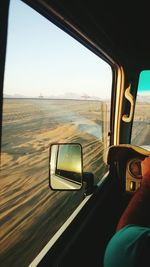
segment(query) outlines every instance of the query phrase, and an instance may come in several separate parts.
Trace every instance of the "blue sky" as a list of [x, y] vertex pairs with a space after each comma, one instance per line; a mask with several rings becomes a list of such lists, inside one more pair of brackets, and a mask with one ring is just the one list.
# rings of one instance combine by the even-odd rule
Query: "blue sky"
[[27, 96], [39, 96], [41, 94], [45, 96], [57, 95], [61, 95], [67, 92], [73, 92], [81, 95], [86, 94], [93, 96], [97, 96], [101, 98], [110, 98], [111, 93], [112, 73], [110, 66], [94, 54], [71, 37], [58, 28], [22, 2], [18, 0], [12, 0], [11, 2], [9, 16], [9, 25], [6, 62], [4, 89], [4, 94], [19, 94]]

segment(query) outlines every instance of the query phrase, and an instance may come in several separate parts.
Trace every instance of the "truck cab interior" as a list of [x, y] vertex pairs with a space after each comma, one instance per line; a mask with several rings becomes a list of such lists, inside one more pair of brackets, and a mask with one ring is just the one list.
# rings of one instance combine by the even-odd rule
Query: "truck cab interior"
[[[137, 146], [131, 144], [131, 137], [139, 78], [140, 72], [150, 70], [149, 12], [148, 3], [138, 2], [132, 6], [129, 1], [122, 2], [112, 1], [89, 1], [29, 0], [24, 0], [25, 3], [56, 25], [109, 64], [112, 68], [113, 78], [112, 82], [111, 111], [109, 139], [109, 147], [106, 154], [106, 159], [108, 166], [108, 171], [97, 186], [93, 187], [83, 198], [84, 205], [80, 209], [77, 214], [61, 231], [54, 239], [52, 245], [45, 247], [29, 265], [30, 266], [70, 267], [77, 266], [98, 267], [103, 266], [103, 258], [107, 243], [114, 234], [119, 218], [137, 189], [140, 185], [141, 174], [133, 175], [131, 165], [135, 163], [135, 158], [137, 166], [141, 160], [150, 155], [150, 151], [148, 147]], [[6, 50], [8, 18], [9, 1], [1, 1], [2, 8], [0, 8], [0, 51], [1, 65], [0, 74], [1, 100], [1, 120], [2, 122], [3, 98], [3, 90]]]

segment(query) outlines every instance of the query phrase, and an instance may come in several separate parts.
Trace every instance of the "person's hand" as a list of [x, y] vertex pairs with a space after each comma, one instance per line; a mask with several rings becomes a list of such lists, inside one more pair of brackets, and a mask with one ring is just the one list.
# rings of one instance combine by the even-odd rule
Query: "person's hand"
[[150, 156], [148, 157], [147, 157], [141, 162], [141, 166], [142, 178], [145, 180], [149, 179], [150, 181]]

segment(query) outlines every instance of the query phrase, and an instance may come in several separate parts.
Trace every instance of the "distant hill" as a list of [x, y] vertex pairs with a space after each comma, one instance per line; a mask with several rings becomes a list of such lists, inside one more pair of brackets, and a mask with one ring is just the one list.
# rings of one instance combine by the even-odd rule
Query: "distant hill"
[[97, 100], [102, 101], [102, 99], [98, 97], [92, 96], [90, 96], [86, 94], [81, 95], [74, 93], [66, 93], [61, 95], [55, 96], [44, 96], [42, 95], [34, 97], [31, 97], [18, 94], [8, 95], [9, 94], [4, 94], [4, 98], [35, 98], [40, 99], [38, 98], [47, 99], [66, 99], [81, 100]]
[[98, 97], [92, 96], [90, 96], [86, 94], [81, 95], [74, 93], [67, 93], [57, 96], [52, 96], [52, 98], [63, 99], [67, 99], [82, 100], [97, 100], [101, 101], [102, 99]]
[[137, 95], [137, 102], [148, 103], [150, 103], [150, 95]]
[[4, 98], [29, 98], [25, 96], [24, 95], [16, 94], [11, 95], [7, 94], [4, 94]]
[[[25, 96], [20, 94], [15, 94], [11, 95], [7, 94], [4, 94], [4, 98], [29, 98], [46, 99], [64, 99], [81, 100], [94, 100], [101, 101], [110, 102], [110, 101], [106, 99], [102, 99], [99, 97], [94, 96], [90, 96], [87, 94], [80, 95], [72, 92], [68, 93], [67, 93], [60, 95], [56, 96], [52, 95], [50, 96], [46, 96], [42, 95], [34, 97]], [[150, 103], [150, 95], [144, 96], [146, 95], [138, 95], [137, 98], [137, 102], [144, 103]]]

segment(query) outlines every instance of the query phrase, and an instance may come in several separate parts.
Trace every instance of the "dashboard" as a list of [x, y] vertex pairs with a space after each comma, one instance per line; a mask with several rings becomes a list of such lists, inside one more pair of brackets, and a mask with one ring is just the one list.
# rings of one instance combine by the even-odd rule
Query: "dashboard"
[[141, 163], [142, 159], [138, 158], [133, 158], [128, 161], [127, 160], [126, 169], [126, 191], [129, 192], [133, 192], [133, 193], [140, 187], [141, 183], [142, 176], [141, 169]]
[[120, 177], [120, 178], [124, 184], [125, 191], [131, 194], [134, 194], [139, 187], [140, 187], [142, 179], [141, 167], [141, 163], [145, 158], [146, 157], [150, 156], [150, 151], [144, 148], [127, 144], [119, 144], [121, 145], [111, 146], [109, 149], [107, 157], [107, 162], [109, 165], [114, 164], [116, 164], [117, 168], [118, 177]]

